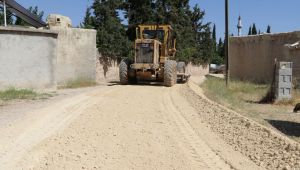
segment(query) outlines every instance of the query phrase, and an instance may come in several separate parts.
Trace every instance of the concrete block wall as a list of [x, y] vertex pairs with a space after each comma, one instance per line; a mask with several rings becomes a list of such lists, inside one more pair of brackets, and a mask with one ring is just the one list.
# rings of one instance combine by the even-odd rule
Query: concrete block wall
[[237, 79], [249, 81], [259, 83], [270, 83], [273, 78], [273, 67], [275, 58], [279, 61], [293, 62], [294, 64], [293, 72], [295, 77], [300, 78], [300, 55], [292, 55], [288, 49], [285, 45], [288, 44], [292, 44], [300, 40], [300, 30], [295, 32], [284, 33], [274, 34], [268, 34], [252, 36], [238, 37], [230, 37], [230, 43], [229, 64], [230, 74], [232, 78]]
[[50, 28], [59, 32], [58, 41], [57, 65], [56, 70], [57, 75], [56, 76], [58, 85], [64, 85], [70, 81], [79, 80], [85, 80], [96, 81], [96, 62], [97, 58], [96, 37], [96, 31], [92, 30], [73, 28], [55, 28]]
[[5, 89], [11, 87], [21, 88], [40, 89], [55, 89], [56, 87], [55, 69], [56, 61], [56, 54], [57, 40], [58, 32], [54, 31], [30, 29], [26, 28], [0, 27], [0, 89]]

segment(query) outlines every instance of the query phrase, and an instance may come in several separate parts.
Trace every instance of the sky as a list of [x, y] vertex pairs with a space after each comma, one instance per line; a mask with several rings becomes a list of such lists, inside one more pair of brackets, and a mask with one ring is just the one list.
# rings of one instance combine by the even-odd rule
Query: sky
[[[255, 23], [258, 30], [262, 32], [266, 32], [267, 26], [270, 25], [272, 32], [286, 32], [300, 30], [300, 23], [298, 17], [299, 16], [298, 12], [300, 4], [300, 0], [229, 0], [230, 33], [237, 35], [237, 24], [239, 14], [242, 18], [243, 27], [242, 31], [244, 35], [247, 34], [250, 26]], [[52, 13], [61, 14], [70, 17], [73, 22], [73, 26], [78, 26], [82, 22], [87, 6], [94, 0], [17, 0], [17, 2], [27, 8], [31, 6], [37, 6], [45, 12], [45, 17]], [[202, 10], [206, 11], [205, 22], [211, 22], [212, 24], [216, 24], [217, 32], [217, 37], [223, 37], [225, 28], [224, 27], [225, 21], [224, 10], [225, 0], [190, 0], [191, 7], [198, 4]]]

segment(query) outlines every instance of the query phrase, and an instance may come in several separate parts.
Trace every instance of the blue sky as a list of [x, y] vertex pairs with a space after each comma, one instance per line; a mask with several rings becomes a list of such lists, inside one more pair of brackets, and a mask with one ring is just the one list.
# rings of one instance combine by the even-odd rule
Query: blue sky
[[[237, 27], [236, 29], [238, 15], [241, 15], [243, 23], [243, 34], [247, 34], [250, 24], [255, 22], [258, 29], [265, 33], [268, 24], [272, 27], [272, 32], [285, 32], [297, 30], [300, 30], [300, 22], [298, 18], [298, 13], [300, 4], [300, 0], [230, 0], [230, 32], [237, 35]], [[38, 5], [40, 9], [44, 10], [46, 16], [51, 13], [56, 13], [68, 16], [72, 19], [74, 26], [77, 26], [82, 21], [86, 8], [88, 4], [88, 0], [16, 0], [22, 5], [26, 7]], [[224, 0], [191, 0], [191, 7], [197, 3], [199, 4], [200, 8], [206, 11], [205, 21], [215, 23], [217, 27], [218, 38], [219, 37], [224, 35]], [[91, 4], [93, 0], [89, 0]]]

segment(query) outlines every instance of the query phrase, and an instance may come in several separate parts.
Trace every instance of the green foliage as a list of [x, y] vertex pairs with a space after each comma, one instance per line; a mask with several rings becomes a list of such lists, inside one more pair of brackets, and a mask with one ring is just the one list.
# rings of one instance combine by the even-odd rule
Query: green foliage
[[[35, 15], [40, 19], [42, 19], [44, 15], [44, 12], [43, 11], [39, 11], [38, 6], [34, 6], [36, 7], [29, 7], [29, 9], [28, 9], [31, 13]], [[25, 26], [29, 26], [30, 25], [25, 22], [25, 21], [18, 17], [15, 18], [17, 18], [14, 24], [15, 25]]]
[[10, 89], [4, 91], [0, 91], [0, 99], [5, 100], [20, 99], [24, 99], [33, 98], [38, 95], [37, 94], [31, 90], [24, 89], [18, 90], [14, 88], [10, 88]]
[[252, 103], [257, 103], [267, 94], [269, 87], [268, 85], [262, 85], [239, 81], [234, 81], [234, 80], [230, 82], [229, 87], [226, 87], [225, 80], [223, 79], [211, 77], [207, 77], [207, 80], [201, 85], [204, 90], [206, 95], [210, 98], [220, 103], [230, 107], [235, 107], [242, 108], [246, 106], [247, 104]]
[[271, 33], [271, 26], [269, 25], [268, 24], [266, 33]]
[[[25, 22], [25, 21], [18, 17], [14, 17], [14, 16], [8, 9], [7, 12], [7, 24], [10, 25], [17, 25], [24, 26], [28, 26], [30, 25]], [[38, 7], [36, 5], [35, 7], [31, 7], [28, 9], [31, 13], [36, 15], [37, 17], [38, 15], [38, 18], [42, 19], [42, 18], [44, 14], [44, 12], [43, 11], [39, 11]], [[4, 16], [3, 7], [0, 7], [0, 25], [4, 25]]]
[[121, 24], [121, 21], [118, 15], [117, 11], [120, 7], [122, 5], [121, 1], [117, 0], [95, 0], [95, 1], [92, 7], [94, 11], [93, 22], [93, 26], [97, 31], [97, 46], [99, 50], [103, 57], [108, 57], [112, 59], [112, 60], [116, 60], [120, 61], [122, 57], [130, 57], [130, 52], [132, 47], [132, 43], [128, 39], [126, 33], [125, 26]]
[[81, 28], [89, 29], [93, 29], [94, 27], [94, 23], [93, 18], [91, 12], [91, 7], [88, 7], [86, 10], [86, 11], [85, 15], [84, 20], [80, 25]]
[[[114, 60], [118, 60], [123, 57], [132, 57], [133, 53], [133, 42], [136, 38], [136, 27], [140, 24], [169, 24], [173, 27], [175, 36], [177, 40], [177, 50], [176, 59], [188, 62], [191, 61], [198, 64], [201, 63], [209, 63], [218, 51], [216, 48], [216, 31], [214, 28], [214, 36], [211, 31], [210, 23], [205, 23], [204, 20], [205, 12], [198, 7], [197, 5], [191, 9], [189, 5], [189, 0], [142, 0], [95, 0], [91, 8], [88, 8], [82, 25], [83, 28], [95, 28], [98, 32], [97, 41], [97, 45], [100, 52], [104, 57], [108, 57]], [[125, 17], [128, 21], [128, 26], [122, 25], [120, 18], [118, 14], [120, 10], [125, 14]]]
[[257, 35], [257, 31], [255, 23], [254, 23], [252, 27], [252, 31], [251, 35]]
[[11, 88], [9, 89], [4, 91], [0, 91], [0, 100], [6, 100], [23, 99], [32, 99], [30, 100], [37, 99], [41, 99], [49, 97], [51, 97], [51, 95], [47, 94], [41, 94], [37, 93], [32, 90], [26, 89], [19, 89]]
[[[13, 14], [11, 12], [7, 10], [7, 16], [6, 14], [7, 23], [8, 25], [12, 25], [14, 23]], [[0, 7], [0, 25], [4, 25], [4, 11], [3, 7]]]
[[216, 25], [214, 24], [213, 28], [212, 37], [213, 41], [216, 42]]
[[[155, 6], [156, 4], [150, 0], [124, 0], [126, 1], [122, 4], [122, 8], [125, 12], [125, 18], [128, 19], [128, 27], [127, 32], [128, 38], [132, 41], [134, 41], [136, 38], [136, 33], [135, 35], [136, 27], [140, 24], [153, 24], [157, 23], [157, 21], [155, 15]], [[162, 11], [158, 11], [161, 12], [162, 14]], [[160, 10], [162, 10], [161, 7]]]
[[252, 27], [250, 26], [249, 28], [248, 35], [252, 35]]
[[214, 34], [216, 33], [214, 33], [216, 29], [216, 28], [214, 25], [213, 32], [213, 56], [210, 63], [211, 63], [219, 65], [224, 64], [225, 60], [225, 45], [220, 37], [218, 44], [217, 42], [216, 42]]
[[135, 29], [137, 25], [142, 24], [169, 24], [173, 27], [174, 31], [177, 41], [177, 52], [176, 56], [177, 60], [186, 61], [186, 62], [191, 61], [197, 64], [202, 63], [209, 63], [213, 55], [213, 51], [212, 34], [208, 23], [204, 23], [203, 19], [204, 19], [205, 12], [200, 9], [197, 5], [191, 9], [189, 5], [189, 0], [159, 0], [155, 1], [147, 0], [143, 1], [137, 0], [126, 0], [123, 6], [125, 11], [125, 16], [128, 20], [128, 27], [127, 34], [132, 42], [135, 38]]
[[196, 62], [194, 58], [193, 59], [194, 54], [198, 51], [197, 50], [196, 48], [186, 48], [184, 49], [180, 51], [179, 50], [177, 54], [177, 58], [179, 61], [183, 61], [186, 62], [186, 63], [191, 61]]

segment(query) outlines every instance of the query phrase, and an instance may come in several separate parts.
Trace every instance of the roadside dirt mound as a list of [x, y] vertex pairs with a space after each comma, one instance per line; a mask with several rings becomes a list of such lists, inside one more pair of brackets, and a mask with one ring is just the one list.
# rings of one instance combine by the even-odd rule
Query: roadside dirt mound
[[300, 148], [299, 144], [278, 133], [244, 117], [213, 102], [204, 97], [199, 86], [190, 81], [187, 86], [182, 86], [181, 93], [191, 104], [195, 108], [203, 121], [209, 123], [211, 129], [236, 150], [248, 157], [258, 165], [271, 170], [278, 169], [300, 169]]

